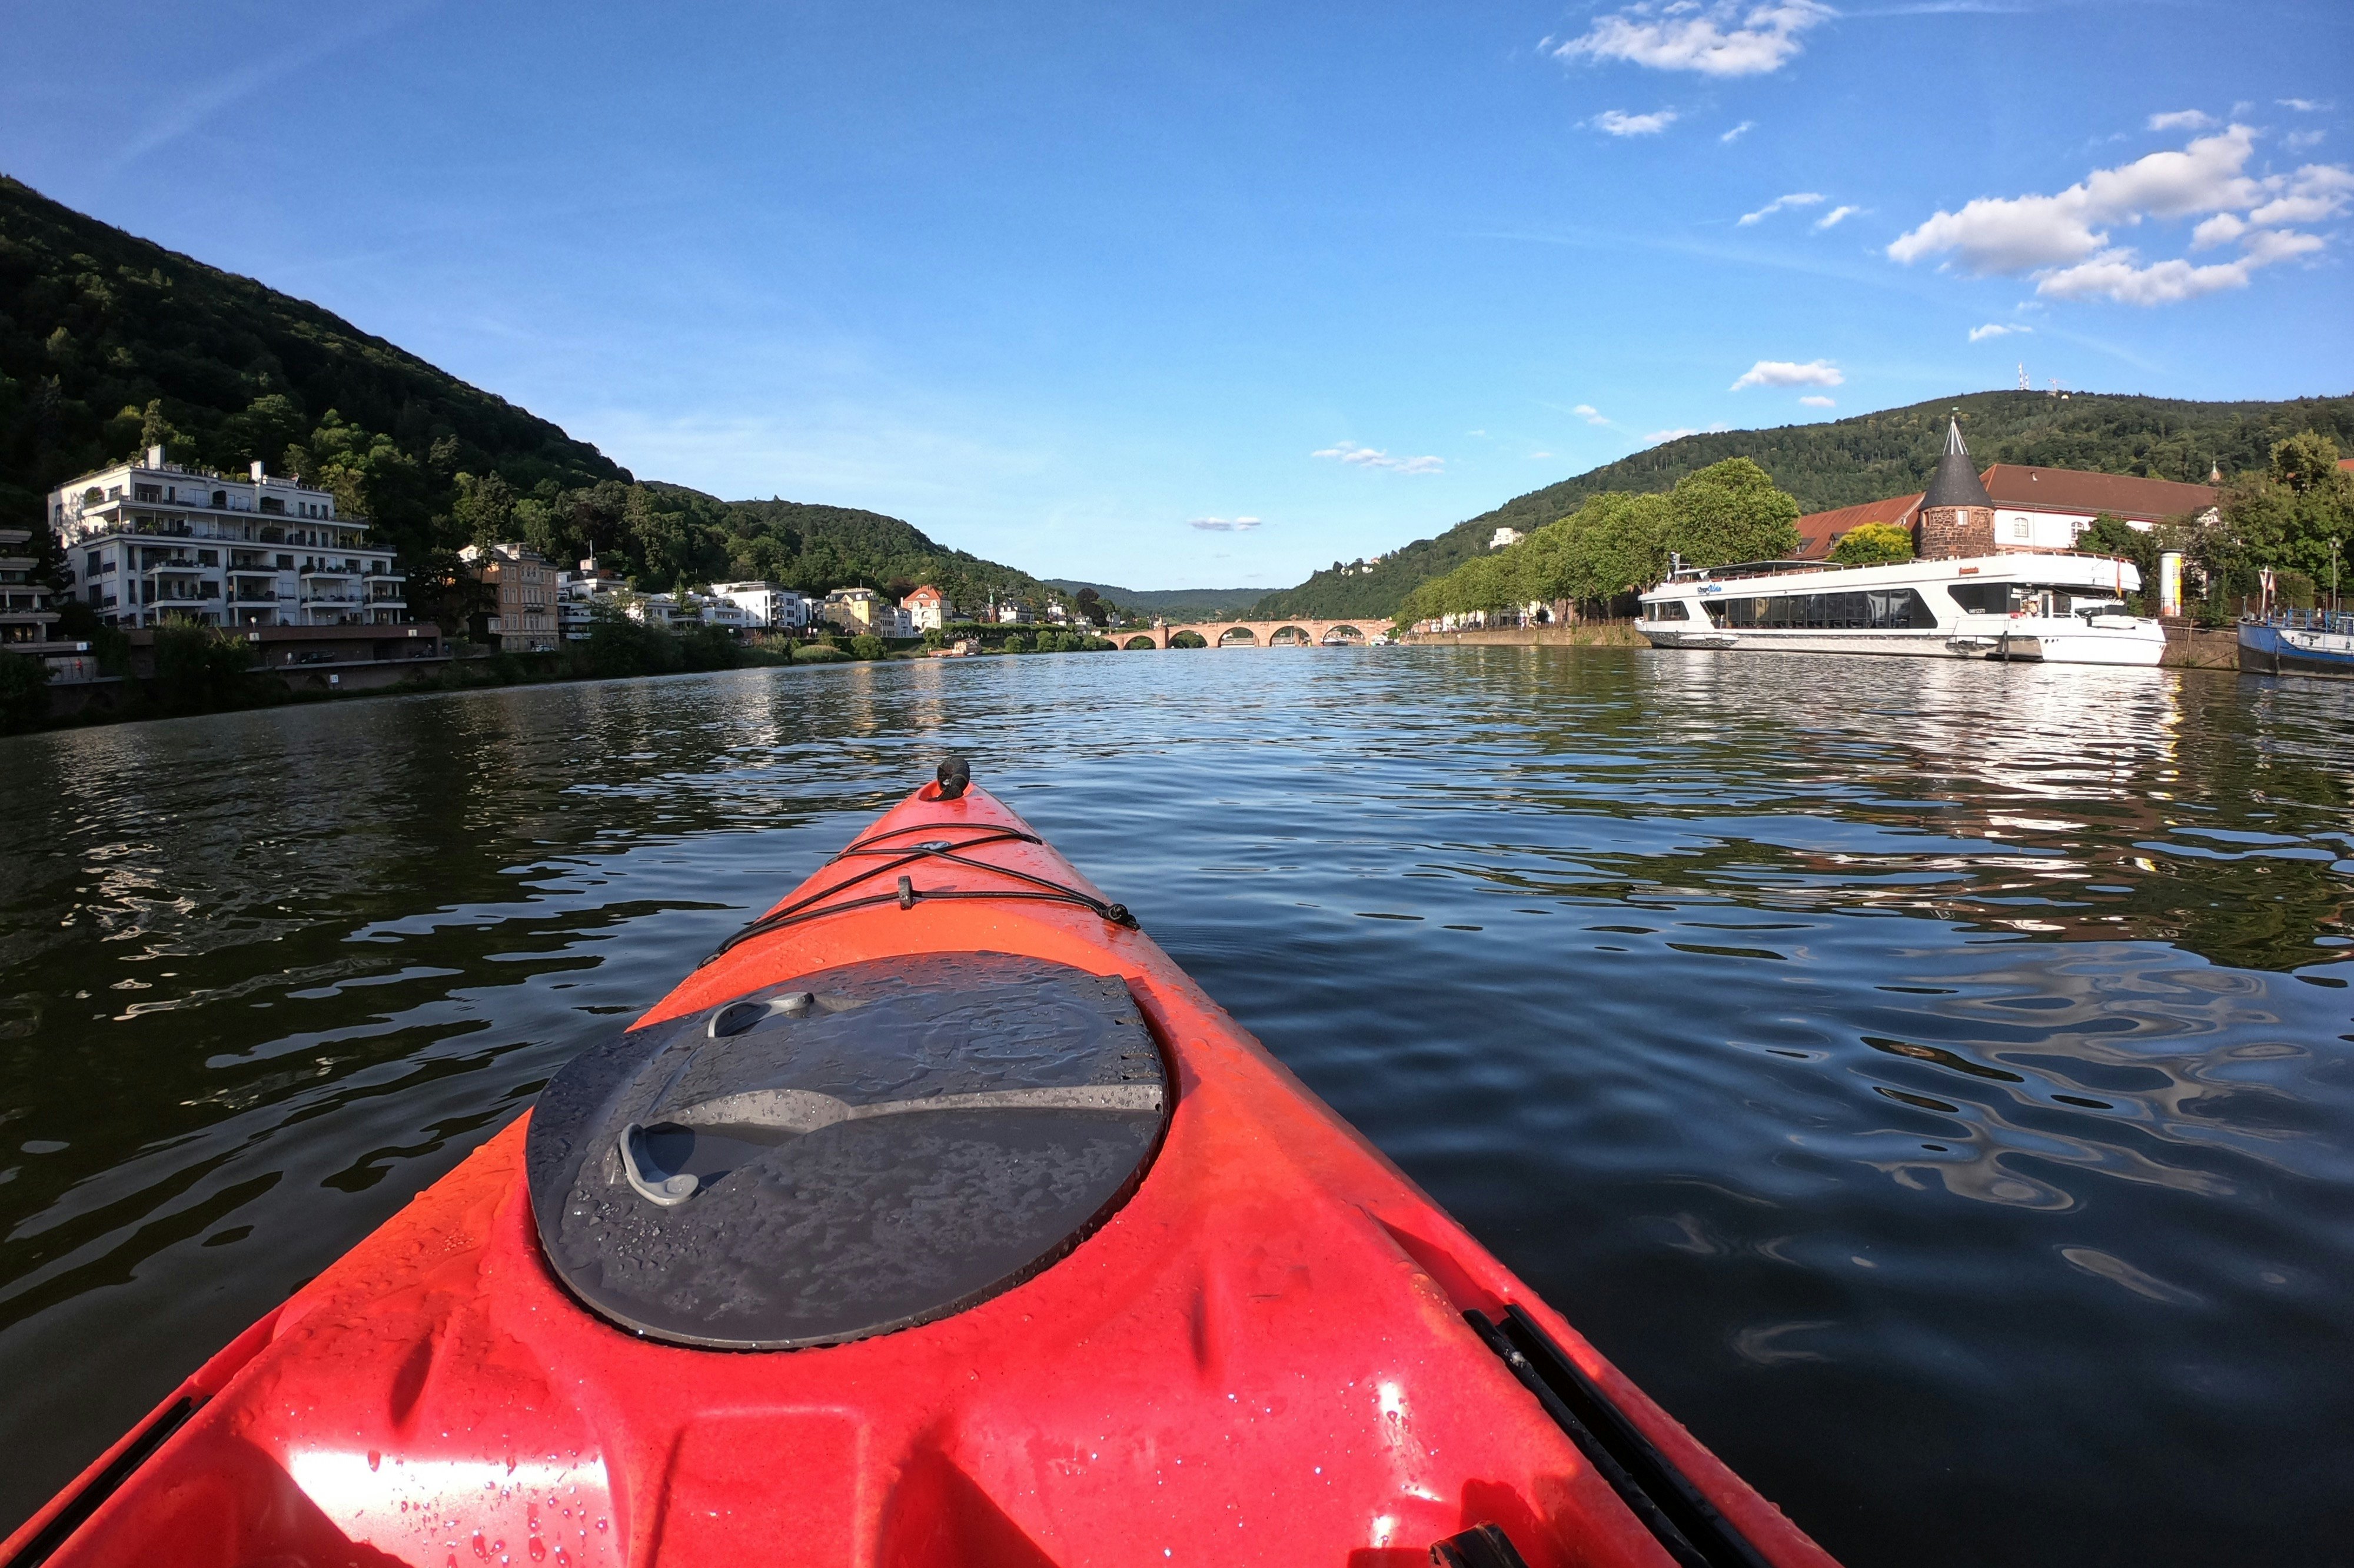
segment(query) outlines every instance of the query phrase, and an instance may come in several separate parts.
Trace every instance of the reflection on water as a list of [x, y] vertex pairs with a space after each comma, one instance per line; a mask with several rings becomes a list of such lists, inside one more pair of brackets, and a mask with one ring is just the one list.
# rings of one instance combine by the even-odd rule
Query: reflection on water
[[7, 1514], [24, 1513], [184, 1372], [513, 1116], [588, 1033], [642, 1007], [953, 747], [1088, 871], [1225, 1004], [1724, 1456], [1853, 1564], [2327, 1560], [2354, 1497], [2354, 1398], [2337, 1376], [2354, 1320], [2354, 1007], [2346, 914], [2354, 890], [2354, 690], [2198, 674], [1579, 649], [1198, 652], [795, 670], [359, 703], [0, 742], [0, 1383]]

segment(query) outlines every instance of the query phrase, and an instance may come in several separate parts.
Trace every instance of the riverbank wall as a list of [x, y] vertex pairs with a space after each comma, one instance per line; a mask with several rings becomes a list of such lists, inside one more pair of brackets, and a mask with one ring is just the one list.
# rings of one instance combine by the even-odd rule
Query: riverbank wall
[[1629, 622], [1601, 621], [1521, 628], [1407, 632], [1401, 641], [1418, 645], [1511, 646], [1606, 646], [1642, 647], [1648, 644]]

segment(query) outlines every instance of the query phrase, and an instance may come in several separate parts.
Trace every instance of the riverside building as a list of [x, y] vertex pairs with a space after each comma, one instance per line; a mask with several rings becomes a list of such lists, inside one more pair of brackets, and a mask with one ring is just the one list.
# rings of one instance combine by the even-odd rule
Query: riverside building
[[552, 652], [558, 640], [559, 574], [543, 556], [522, 543], [509, 541], [462, 547], [459, 556], [474, 576], [496, 593], [495, 609], [487, 619], [486, 632], [504, 652]]
[[48, 588], [37, 575], [38, 562], [27, 548], [32, 534], [26, 528], [0, 527], [0, 651], [49, 662], [51, 678], [83, 678], [66, 673], [86, 644], [56, 641], [55, 626], [59, 614], [48, 605]]
[[268, 473], [258, 461], [242, 480], [165, 461], [162, 447], [150, 447], [143, 460], [91, 472], [48, 493], [48, 523], [67, 557], [68, 590], [91, 607], [106, 625], [149, 629], [172, 617], [235, 628], [400, 624], [408, 621], [405, 583], [391, 550], [368, 543], [366, 519], [339, 514], [333, 493]]

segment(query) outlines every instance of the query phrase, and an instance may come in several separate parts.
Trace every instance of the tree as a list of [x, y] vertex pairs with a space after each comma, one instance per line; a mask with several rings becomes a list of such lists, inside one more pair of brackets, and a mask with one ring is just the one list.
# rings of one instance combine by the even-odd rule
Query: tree
[[1831, 560], [1844, 565], [1858, 566], [1898, 565], [1913, 560], [1914, 553], [1910, 531], [1893, 523], [1867, 522], [1843, 534], [1831, 553]]
[[1747, 457], [1734, 456], [1679, 479], [1668, 496], [1670, 518], [1666, 543], [1686, 566], [1710, 567], [1788, 557], [1797, 546], [1798, 505], [1795, 498], [1777, 488], [1765, 470]]
[[0, 733], [30, 727], [46, 717], [49, 707], [47, 693], [48, 672], [38, 659], [0, 651]]
[[886, 647], [883, 639], [871, 633], [858, 633], [850, 638], [850, 652], [854, 658], [864, 661], [879, 660], [885, 656]]
[[494, 471], [479, 477], [462, 471], [456, 476], [457, 499], [452, 509], [459, 528], [472, 545], [481, 546], [514, 539], [515, 498], [505, 480]]
[[1031, 650], [1031, 644], [1029, 640], [1023, 633], [1017, 631], [1006, 636], [1002, 643], [1002, 651], [1009, 653], [1028, 653]]
[[2136, 529], [2116, 515], [2105, 512], [2096, 516], [2075, 541], [2080, 551], [2127, 559], [2137, 566], [2147, 591], [2155, 591], [2161, 542], [2157, 531]]

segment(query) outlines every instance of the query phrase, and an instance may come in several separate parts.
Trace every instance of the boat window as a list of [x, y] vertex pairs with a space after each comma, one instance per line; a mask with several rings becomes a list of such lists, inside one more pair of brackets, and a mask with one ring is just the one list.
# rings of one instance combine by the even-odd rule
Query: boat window
[[1712, 618], [1730, 627], [1754, 629], [1928, 630], [1936, 627], [1936, 617], [1915, 588], [1896, 588], [1734, 599], [1723, 603], [1720, 619], [1717, 606], [1711, 605]]
[[1664, 601], [1646, 601], [1644, 605], [1644, 620], [1650, 621], [1682, 620], [1690, 619], [1682, 600], [1668, 600]]
[[1947, 593], [1965, 612], [1994, 614], [2009, 613], [2020, 593], [2019, 586], [1999, 580], [1948, 584]]

